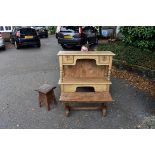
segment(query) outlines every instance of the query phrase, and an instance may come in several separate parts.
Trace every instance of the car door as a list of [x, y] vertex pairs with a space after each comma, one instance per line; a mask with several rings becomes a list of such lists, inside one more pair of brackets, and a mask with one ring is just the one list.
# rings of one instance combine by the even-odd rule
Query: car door
[[91, 29], [91, 35], [92, 43], [96, 43], [97, 35], [97, 29], [96, 31], [95, 27], [92, 26]]
[[91, 44], [95, 42], [94, 41], [95, 32], [91, 26], [87, 26], [85, 27], [84, 27], [83, 31], [85, 35], [86, 39], [90, 45]]
[[10, 40], [12, 44], [13, 42], [14, 44], [15, 38], [16, 29], [14, 27], [10, 36]]

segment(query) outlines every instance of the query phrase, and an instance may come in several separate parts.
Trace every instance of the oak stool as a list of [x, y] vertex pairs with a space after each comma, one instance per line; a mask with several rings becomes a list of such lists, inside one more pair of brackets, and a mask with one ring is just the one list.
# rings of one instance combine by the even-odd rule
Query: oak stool
[[56, 105], [57, 102], [55, 97], [54, 90], [56, 87], [54, 87], [48, 84], [44, 84], [40, 87], [38, 87], [40, 88], [35, 91], [39, 92], [38, 100], [40, 108], [42, 105], [43, 102], [46, 106], [48, 111], [50, 110], [50, 104], [55, 103]]

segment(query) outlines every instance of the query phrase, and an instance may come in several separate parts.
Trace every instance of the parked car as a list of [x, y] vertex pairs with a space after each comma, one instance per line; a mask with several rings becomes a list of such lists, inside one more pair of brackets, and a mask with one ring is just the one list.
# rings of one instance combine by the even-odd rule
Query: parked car
[[0, 26], [0, 31], [1, 33], [6, 32], [12, 32], [13, 26]]
[[0, 49], [6, 50], [5, 49], [5, 41], [4, 40], [1, 36], [1, 33], [0, 35]]
[[0, 26], [0, 32], [2, 36], [2, 37], [5, 41], [9, 41], [10, 37], [10, 33], [12, 32], [13, 26]]
[[40, 47], [41, 45], [39, 36], [37, 34], [36, 30], [32, 28], [28, 27], [15, 27], [13, 30], [13, 31], [10, 37], [10, 42], [15, 44], [16, 49], [18, 49], [22, 47], [23, 46], [35, 46]]
[[31, 28], [34, 28], [37, 32], [38, 35], [41, 39], [43, 37], [48, 38], [48, 31], [45, 26], [34, 26]]
[[91, 26], [84, 26], [86, 27], [78, 26], [62, 26], [61, 25], [60, 30], [57, 35], [59, 45], [60, 43], [62, 47], [65, 48], [68, 46], [80, 46], [80, 47], [85, 44], [86, 44], [86, 43], [90, 45], [91, 44], [98, 44], [98, 42], [97, 31], [95, 27]]

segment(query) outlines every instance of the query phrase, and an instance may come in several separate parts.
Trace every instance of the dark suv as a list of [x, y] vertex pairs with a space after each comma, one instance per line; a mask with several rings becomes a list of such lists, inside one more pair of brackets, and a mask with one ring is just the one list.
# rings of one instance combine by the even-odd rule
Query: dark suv
[[61, 25], [60, 30], [57, 35], [58, 39], [58, 43], [61, 44], [62, 47], [65, 48], [68, 46], [81, 46], [86, 43], [90, 45], [91, 44], [98, 44], [98, 42], [97, 31], [95, 27], [91, 26], [84, 26], [86, 27], [78, 26], [62, 26]]
[[15, 44], [16, 49], [18, 49], [23, 46], [33, 46], [31, 45], [39, 47], [41, 46], [40, 39], [36, 32], [36, 30], [28, 27], [15, 27], [12, 32], [11, 36], [10, 37], [10, 42]]

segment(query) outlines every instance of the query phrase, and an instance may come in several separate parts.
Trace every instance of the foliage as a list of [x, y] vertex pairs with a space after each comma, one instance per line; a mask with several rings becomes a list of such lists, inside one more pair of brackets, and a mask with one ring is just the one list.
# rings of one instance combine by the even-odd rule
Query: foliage
[[49, 25], [48, 30], [51, 35], [54, 34], [55, 34], [56, 30], [56, 26], [50, 26]]
[[124, 27], [120, 27], [120, 31], [123, 35], [124, 36], [123, 39], [124, 42], [129, 44], [135, 46], [142, 48], [146, 48], [151, 49], [155, 48], [155, 27], [153, 26], [122, 26]]
[[127, 45], [121, 41], [117, 41], [113, 43], [101, 44], [98, 45], [98, 49], [96, 50], [103, 51], [101, 50], [105, 51], [106, 50], [114, 52], [116, 54], [114, 58], [131, 65], [136, 65], [148, 68], [155, 70], [155, 52], [153, 52], [153, 50], [146, 49], [142, 49], [129, 45]]

